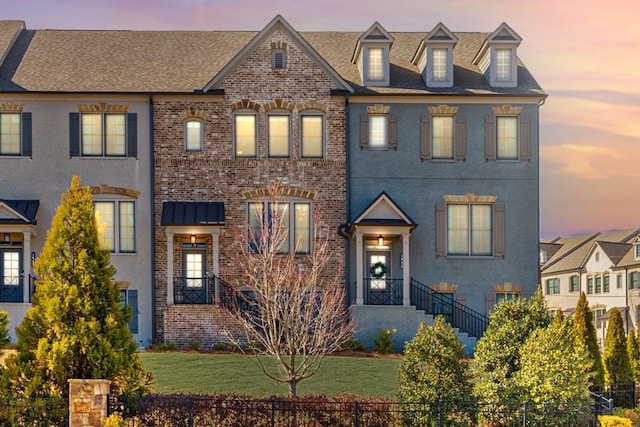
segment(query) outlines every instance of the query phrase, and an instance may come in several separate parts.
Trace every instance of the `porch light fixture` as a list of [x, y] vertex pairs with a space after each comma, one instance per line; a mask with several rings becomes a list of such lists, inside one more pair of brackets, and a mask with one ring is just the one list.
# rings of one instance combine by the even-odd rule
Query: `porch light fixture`
[[196, 244], [196, 236], [195, 234], [191, 234], [190, 238], [190, 242], [192, 246], [195, 246]]
[[379, 235], [377, 239], [378, 246], [383, 246], [384, 244], [384, 240], [382, 235]]
[[6, 243], [10, 243], [11, 239], [10, 233], [4, 233], [4, 242]]

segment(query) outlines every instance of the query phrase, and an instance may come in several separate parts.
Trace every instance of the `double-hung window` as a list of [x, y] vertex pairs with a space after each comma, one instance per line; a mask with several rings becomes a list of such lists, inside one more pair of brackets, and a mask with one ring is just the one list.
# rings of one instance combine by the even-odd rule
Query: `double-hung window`
[[635, 271], [637, 272], [633, 272], [629, 273], [629, 289], [640, 289], [640, 272]]
[[570, 292], [579, 292], [580, 290], [579, 276], [577, 275], [572, 275], [570, 278]]
[[432, 119], [432, 133], [431, 138], [432, 148], [431, 159], [454, 160], [454, 116], [434, 116]]
[[255, 113], [240, 113], [234, 115], [234, 135], [235, 157], [257, 157], [257, 117]]
[[380, 114], [376, 114], [374, 115], [370, 115], [369, 120], [369, 148], [376, 149], [384, 149], [388, 147], [387, 130], [387, 116]]
[[135, 202], [122, 200], [118, 201], [107, 201], [99, 200], [94, 202], [94, 208], [96, 220], [100, 235], [100, 239], [102, 247], [108, 249], [112, 252], [121, 253], [134, 253], [136, 250], [135, 227]]
[[203, 122], [199, 120], [194, 120], [190, 119], [190, 120], [185, 121], [185, 150], [189, 152], [193, 152], [202, 151], [203, 147]]
[[21, 113], [0, 113], [0, 155], [13, 156], [21, 155]]
[[268, 115], [268, 157], [290, 157], [290, 116], [287, 114], [281, 114], [276, 113]]
[[602, 277], [600, 276], [596, 276], [595, 279], [595, 293], [597, 294], [602, 293]]
[[126, 156], [126, 114], [114, 113], [83, 113], [81, 116], [81, 156], [104, 156], [109, 157]]
[[587, 294], [593, 294], [594, 292], [594, 281], [593, 277], [589, 277], [587, 280]]
[[560, 283], [559, 278], [554, 278], [550, 279], [546, 279], [546, 293], [547, 295], [554, 294], [559, 294], [560, 292]]
[[322, 158], [324, 151], [324, 116], [319, 114], [309, 114], [305, 113], [301, 115], [301, 158]]
[[496, 160], [517, 160], [519, 156], [518, 155], [518, 117], [514, 116], [500, 116], [496, 118], [497, 131], [496, 148]]
[[451, 256], [491, 256], [493, 253], [493, 234], [492, 205], [486, 204], [449, 204], [447, 207], [447, 254]]
[[610, 292], [610, 277], [608, 274], [603, 276], [603, 292], [606, 293]]
[[[265, 243], [279, 237], [277, 252], [284, 254], [291, 253], [302, 254], [311, 253], [311, 203], [300, 201], [279, 201], [275, 202], [248, 202], [248, 221], [251, 235], [250, 240], [254, 250], [259, 250], [260, 242]], [[263, 239], [262, 233], [270, 233]]]
[[500, 292], [496, 293], [496, 304], [497, 304], [503, 301], [514, 301], [518, 299], [519, 297], [519, 293], [515, 292]]

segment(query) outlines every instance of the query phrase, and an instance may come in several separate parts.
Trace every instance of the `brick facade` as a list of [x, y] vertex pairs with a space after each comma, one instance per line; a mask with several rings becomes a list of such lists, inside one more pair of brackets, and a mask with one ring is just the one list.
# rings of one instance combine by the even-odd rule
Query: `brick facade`
[[[247, 202], [252, 195], [260, 195], [267, 187], [278, 184], [289, 193], [312, 202], [324, 229], [329, 230], [333, 265], [341, 266], [331, 272], [344, 278], [344, 240], [337, 233], [338, 225], [346, 220], [345, 101], [343, 97], [331, 95], [331, 90], [339, 89], [334, 81], [282, 28], [276, 27], [219, 83], [225, 95], [213, 94], [156, 97], [153, 102], [154, 118], [154, 151], [156, 318], [156, 338], [183, 346], [196, 341], [208, 346], [218, 341], [226, 322], [219, 308], [212, 306], [197, 306], [167, 305], [167, 238], [165, 227], [160, 226], [163, 201], [216, 201], [225, 203], [225, 223], [219, 239], [219, 255], [214, 254], [211, 235], [199, 235], [199, 242], [206, 243], [208, 269], [210, 272], [213, 257], [218, 256], [221, 278], [231, 283], [237, 278], [233, 260], [238, 249], [234, 244], [234, 231], [247, 223]], [[325, 118], [325, 155], [323, 159], [300, 159], [300, 112], [309, 108], [323, 113]], [[240, 108], [251, 108], [257, 112], [258, 146], [256, 158], [235, 158], [232, 133], [233, 111]], [[266, 158], [267, 112], [275, 108], [290, 111], [290, 158]], [[184, 147], [184, 119], [195, 115], [203, 120], [204, 142], [202, 152], [185, 152]], [[182, 245], [188, 238], [187, 234], [174, 237], [173, 276], [182, 275]], [[272, 45], [286, 49], [286, 69], [272, 69], [271, 57]]]

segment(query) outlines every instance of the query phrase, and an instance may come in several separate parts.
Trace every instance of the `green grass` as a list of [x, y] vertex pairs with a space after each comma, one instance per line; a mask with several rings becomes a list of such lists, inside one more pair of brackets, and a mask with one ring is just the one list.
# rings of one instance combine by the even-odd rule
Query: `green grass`
[[[145, 368], [153, 373], [155, 380], [152, 392], [165, 394], [174, 393], [197, 394], [234, 393], [262, 397], [288, 394], [288, 384], [275, 384], [265, 376], [254, 360], [255, 356], [236, 354], [220, 354], [173, 352], [142, 352], [140, 355]], [[395, 358], [328, 356], [319, 371], [312, 377], [303, 381], [298, 384], [298, 395], [315, 394], [325, 394], [329, 395], [348, 394], [363, 396], [375, 396], [394, 397], [397, 386], [397, 372], [401, 359]]]

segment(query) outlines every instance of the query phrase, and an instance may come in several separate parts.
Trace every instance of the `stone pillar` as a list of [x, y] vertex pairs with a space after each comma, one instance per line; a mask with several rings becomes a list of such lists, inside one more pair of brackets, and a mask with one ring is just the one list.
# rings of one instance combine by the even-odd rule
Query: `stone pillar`
[[173, 275], [174, 249], [174, 232], [166, 230], [167, 242], [167, 262], [166, 266], [167, 276], [167, 305], [174, 305], [174, 279]]
[[69, 427], [102, 427], [103, 421], [107, 416], [107, 400], [110, 390], [111, 381], [98, 379], [69, 379]]

